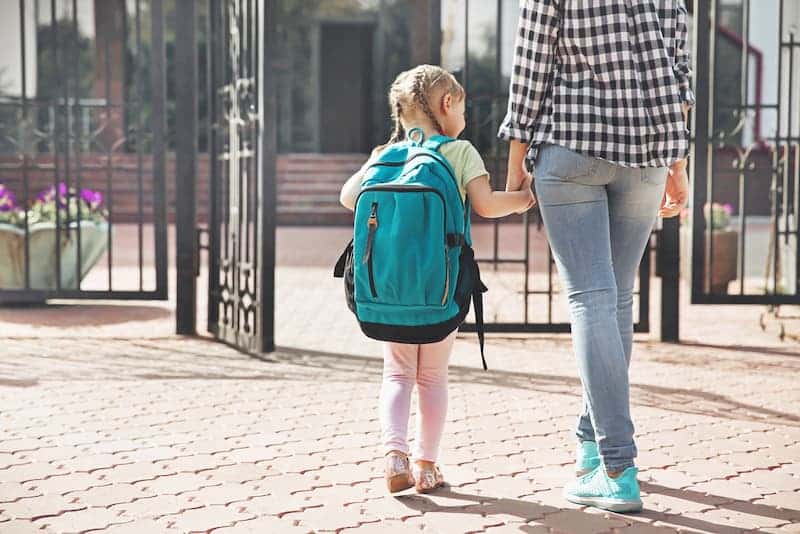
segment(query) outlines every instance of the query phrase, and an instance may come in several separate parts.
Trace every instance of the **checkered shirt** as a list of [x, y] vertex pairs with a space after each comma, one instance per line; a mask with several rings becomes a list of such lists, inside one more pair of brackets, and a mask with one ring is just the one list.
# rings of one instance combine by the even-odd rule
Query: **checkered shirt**
[[629, 167], [663, 167], [687, 156], [689, 137], [682, 111], [682, 102], [693, 105], [694, 97], [690, 87], [690, 58], [687, 42], [687, 13], [683, 0], [522, 0], [507, 112], [498, 134], [501, 139], [515, 139], [529, 144], [528, 160], [535, 160], [538, 145], [551, 143]]

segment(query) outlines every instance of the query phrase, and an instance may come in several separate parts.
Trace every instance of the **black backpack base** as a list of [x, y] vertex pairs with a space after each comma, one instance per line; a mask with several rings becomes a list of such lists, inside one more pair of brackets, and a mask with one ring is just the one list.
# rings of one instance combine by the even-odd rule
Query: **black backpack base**
[[[480, 278], [480, 271], [472, 248], [464, 243], [459, 258], [459, 272], [454, 297], [460, 311], [452, 318], [440, 323], [424, 326], [390, 325], [358, 321], [360, 328], [367, 337], [381, 341], [412, 344], [426, 344], [438, 342], [446, 338], [463, 323], [469, 311], [471, 299], [474, 307], [483, 368], [488, 370], [484, 354], [484, 332], [482, 294], [488, 290]], [[355, 315], [356, 311], [354, 292], [353, 244], [352, 239], [334, 267], [334, 278], [344, 278], [345, 294], [348, 307]]]

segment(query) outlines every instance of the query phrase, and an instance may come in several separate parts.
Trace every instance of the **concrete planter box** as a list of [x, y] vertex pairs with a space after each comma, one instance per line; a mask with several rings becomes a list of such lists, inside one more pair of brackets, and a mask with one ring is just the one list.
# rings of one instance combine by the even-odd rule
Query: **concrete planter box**
[[[77, 289], [79, 281], [84, 277], [106, 251], [108, 224], [83, 221], [80, 223], [81, 245], [80, 279], [76, 267], [78, 253], [77, 230], [77, 223], [71, 223], [69, 227], [62, 226], [60, 234], [61, 289]], [[56, 223], [38, 223], [29, 226], [30, 249], [30, 288], [38, 290], [52, 290], [57, 288]], [[0, 224], [0, 289], [25, 289], [25, 230], [18, 227], [6, 224]]]
[[[738, 237], [738, 230], [713, 230], [712, 245], [713, 262], [711, 262], [711, 287], [706, 287], [705, 290], [715, 294], [727, 294], [729, 283], [737, 279]], [[691, 228], [685, 225], [681, 230], [680, 242], [681, 246], [681, 276], [684, 280], [691, 281]], [[706, 259], [706, 270], [710, 264]]]

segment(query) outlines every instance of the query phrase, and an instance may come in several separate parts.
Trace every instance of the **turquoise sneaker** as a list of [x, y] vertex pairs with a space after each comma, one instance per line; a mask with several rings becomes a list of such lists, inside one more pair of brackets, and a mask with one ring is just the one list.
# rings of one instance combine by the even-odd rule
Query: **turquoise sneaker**
[[643, 506], [640, 496], [640, 490], [637, 478], [638, 469], [634, 467], [629, 467], [616, 479], [608, 476], [605, 468], [602, 464], [593, 471], [568, 483], [563, 490], [563, 495], [565, 499], [573, 503], [590, 506], [621, 513], [641, 511]]
[[581, 441], [578, 447], [576, 464], [575, 468], [576, 472], [576, 476], [580, 477], [591, 472], [600, 465], [601, 460], [596, 442], [592, 441]]

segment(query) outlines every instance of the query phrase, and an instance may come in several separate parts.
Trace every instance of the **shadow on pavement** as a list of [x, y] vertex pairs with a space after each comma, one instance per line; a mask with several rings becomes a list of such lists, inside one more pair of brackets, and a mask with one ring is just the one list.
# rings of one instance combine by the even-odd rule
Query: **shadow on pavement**
[[[659, 386], [650, 384], [631, 384], [631, 396], [633, 404], [683, 413], [772, 424], [800, 426], [800, 416], [739, 402], [726, 396], [709, 392]], [[548, 393], [579, 396], [581, 384], [578, 377], [498, 370], [484, 371], [478, 368], [450, 365], [449, 370], [449, 379], [451, 383], [461, 382], [482, 385], [540, 391]], [[358, 374], [379, 374], [382, 368], [382, 360], [372, 357], [280, 347], [274, 357], [278, 362], [324, 370]]]
[[[424, 513], [433, 512], [468, 514], [475, 514], [490, 518], [495, 515], [516, 517], [524, 521], [535, 521], [537, 525], [519, 525], [519, 532], [537, 532], [538, 524], [561, 532], [565, 524], [576, 523], [585, 523], [586, 512], [581, 509], [555, 507], [535, 502], [535, 494], [529, 500], [495, 497], [457, 492], [448, 486], [430, 495], [464, 501], [475, 501], [474, 505], [443, 506], [425, 495], [411, 495], [397, 496], [396, 499], [411, 509]], [[800, 515], [797, 510], [788, 510], [710, 495], [695, 491], [675, 489], [648, 483], [643, 483], [641, 488], [649, 494], [659, 494], [752, 515], [789, 521], [796, 520]], [[682, 515], [667, 514], [645, 508], [643, 512], [623, 517], [647, 519], [666, 522], [671, 526], [689, 528], [711, 533], [727, 533], [732, 531], [730, 524], [720, 524]], [[610, 528], [617, 526], [606, 518], [622, 517], [619, 513], [605, 516], [594, 513], [590, 515], [594, 527], [606, 526]], [[643, 498], [647, 505], [647, 495]]]

